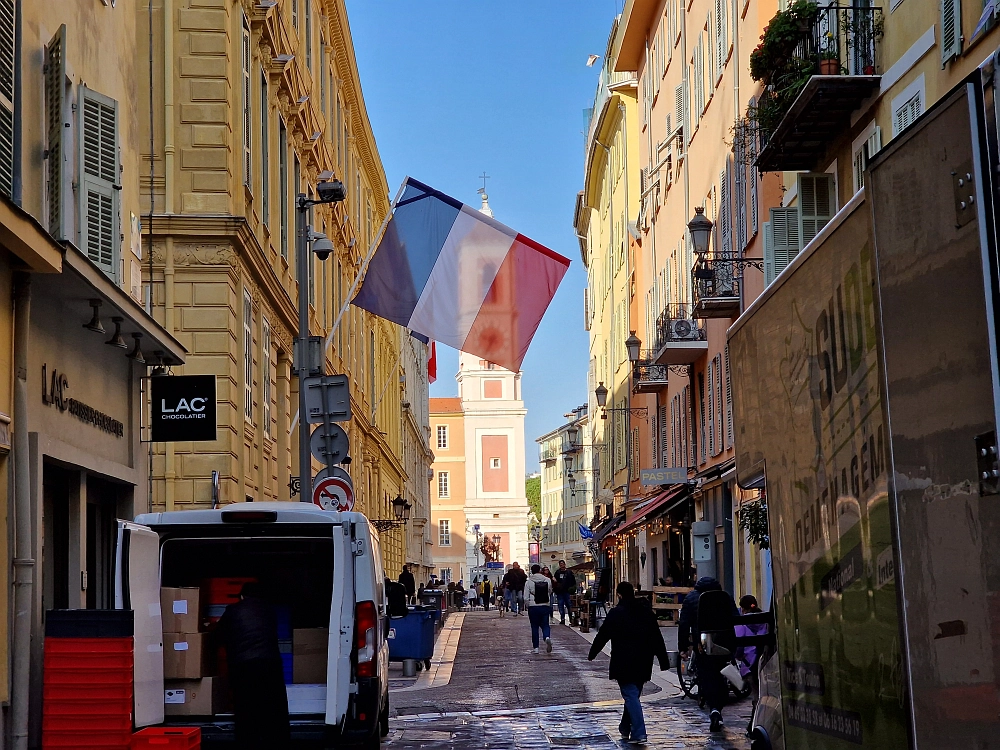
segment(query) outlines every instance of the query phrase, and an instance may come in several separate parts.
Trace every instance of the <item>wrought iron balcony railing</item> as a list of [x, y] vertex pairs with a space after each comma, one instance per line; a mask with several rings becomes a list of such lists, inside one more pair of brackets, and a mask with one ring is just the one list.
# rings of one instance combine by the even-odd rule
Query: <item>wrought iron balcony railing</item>
[[707, 349], [707, 332], [703, 321], [695, 318], [693, 305], [686, 303], [674, 303], [666, 305], [656, 321], [654, 340], [651, 347], [656, 353], [647, 364], [689, 364], [697, 360]]
[[[802, 27], [801, 38], [788, 41], [783, 50], [775, 46], [768, 47], [766, 61], [767, 72], [760, 80], [764, 88], [756, 104], [749, 112], [748, 121], [757, 138], [757, 166], [761, 171], [812, 170], [855, 109], [877, 89], [881, 72], [881, 44], [884, 22], [882, 8], [863, 5], [832, 5], [816, 9], [814, 23]], [[761, 49], [767, 44], [766, 33]]]
[[741, 257], [733, 255], [704, 257], [697, 260], [692, 272], [694, 304], [694, 314], [700, 318], [730, 318], [739, 316], [742, 307], [741, 286], [744, 269], [749, 266], [763, 272], [763, 260]]
[[655, 352], [643, 352], [644, 356], [634, 365], [632, 385], [634, 393], [644, 393], [657, 392], [665, 389], [668, 385], [669, 366], [662, 364], [651, 364], [648, 360], [655, 356]]
[[556, 460], [560, 455], [559, 451], [554, 448], [547, 447], [540, 450], [540, 461], [544, 462]]

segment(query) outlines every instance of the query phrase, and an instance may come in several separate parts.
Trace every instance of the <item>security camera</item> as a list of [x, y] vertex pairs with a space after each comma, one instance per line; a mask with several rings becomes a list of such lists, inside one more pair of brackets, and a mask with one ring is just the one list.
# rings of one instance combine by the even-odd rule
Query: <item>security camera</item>
[[325, 261], [330, 255], [334, 249], [333, 243], [324, 233], [318, 232], [314, 232], [311, 236], [311, 240], [312, 250], [320, 261]]
[[318, 202], [323, 203], [343, 202], [346, 198], [346, 189], [344, 185], [341, 181], [333, 179], [328, 181], [319, 182], [316, 187]]

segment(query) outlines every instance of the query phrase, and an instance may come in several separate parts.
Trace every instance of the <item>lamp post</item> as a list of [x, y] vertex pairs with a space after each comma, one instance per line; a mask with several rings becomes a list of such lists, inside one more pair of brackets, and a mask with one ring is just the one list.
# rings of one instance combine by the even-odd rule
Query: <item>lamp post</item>
[[476, 568], [480, 567], [480, 542], [479, 542], [481, 535], [481, 527], [478, 523], [473, 525], [473, 529], [475, 533], [476, 537], [475, 547], [476, 553]]
[[311, 199], [302, 193], [298, 194], [296, 202], [296, 263], [298, 286], [298, 297], [297, 376], [299, 380], [299, 483], [300, 501], [312, 503], [312, 466], [309, 424], [307, 417], [305, 378], [309, 376], [313, 364], [322, 371], [325, 356], [321, 350], [318, 363], [310, 363], [309, 302], [310, 279], [309, 244], [322, 262], [333, 251], [333, 245], [325, 235], [314, 233], [308, 222], [308, 213], [313, 205], [341, 202], [346, 199], [346, 189], [341, 181], [329, 179], [317, 184], [317, 199]]

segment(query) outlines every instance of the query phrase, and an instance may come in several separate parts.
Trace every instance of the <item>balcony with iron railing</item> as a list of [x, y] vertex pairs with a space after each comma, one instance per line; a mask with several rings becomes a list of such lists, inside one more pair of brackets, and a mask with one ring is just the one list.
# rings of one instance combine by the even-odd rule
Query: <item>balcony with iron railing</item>
[[756, 165], [761, 172], [815, 170], [832, 142], [848, 128], [852, 113], [878, 89], [881, 76], [881, 40], [883, 32], [883, 13], [881, 8], [863, 4], [821, 6], [800, 0], [771, 19], [760, 44], [751, 54], [751, 78], [765, 85], [756, 103], [748, 112], [743, 132], [756, 140], [744, 153], [757, 153]]
[[668, 386], [669, 366], [664, 364], [653, 364], [652, 361], [658, 352], [654, 350], [641, 350], [639, 361], [633, 366], [632, 393], [655, 393], [665, 390]]
[[655, 338], [650, 348], [656, 353], [647, 364], [653, 365], [690, 364], [698, 360], [708, 350], [707, 331], [703, 321], [695, 318], [692, 304], [674, 303], [667, 305], [657, 318], [655, 328]]
[[540, 453], [539, 460], [542, 462], [554, 461], [558, 459], [561, 452], [554, 447], [548, 446], [540, 448]]
[[706, 257], [698, 259], [692, 271], [694, 307], [693, 314], [698, 318], [734, 318], [739, 315], [741, 307], [741, 296], [740, 287], [742, 279], [741, 268], [736, 258], [723, 256], [717, 257]]

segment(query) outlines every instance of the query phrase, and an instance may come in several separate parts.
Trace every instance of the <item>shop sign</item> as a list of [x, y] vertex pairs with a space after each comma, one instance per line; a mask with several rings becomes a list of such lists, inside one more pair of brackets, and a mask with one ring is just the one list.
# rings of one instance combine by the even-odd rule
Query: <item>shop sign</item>
[[122, 422], [76, 399], [69, 397], [70, 386], [66, 375], [54, 368], [49, 376], [47, 363], [42, 365], [42, 399], [44, 404], [55, 407], [62, 412], [68, 412], [80, 420], [93, 426], [107, 433], [120, 438], [124, 436], [124, 426]]
[[688, 468], [680, 467], [668, 468], [640, 469], [640, 483], [644, 486], [653, 486], [679, 484], [684, 484], [688, 482]]
[[151, 438], [153, 442], [196, 441], [216, 440], [217, 416], [216, 384], [214, 375], [199, 375], [173, 376], [166, 375], [150, 378], [152, 407]]

